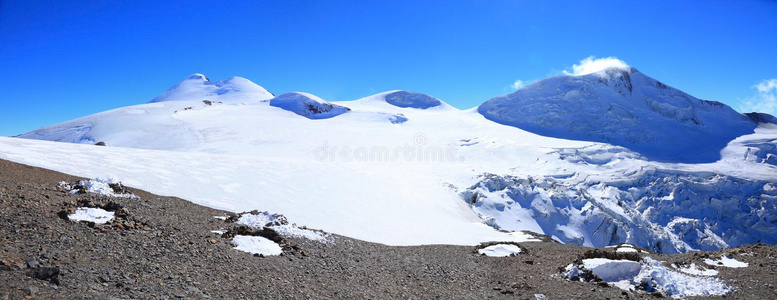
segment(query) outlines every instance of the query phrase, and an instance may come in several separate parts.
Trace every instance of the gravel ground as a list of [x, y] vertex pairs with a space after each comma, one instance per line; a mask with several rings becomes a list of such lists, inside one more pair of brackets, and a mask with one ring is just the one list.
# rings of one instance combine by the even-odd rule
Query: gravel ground
[[[547, 242], [522, 243], [528, 253], [512, 257], [498, 258], [478, 256], [475, 247], [438, 245], [430, 246], [392, 247], [333, 235], [331, 244], [299, 239], [287, 239], [283, 256], [261, 257], [234, 250], [230, 240], [210, 231], [234, 228], [238, 225], [213, 218], [228, 213], [193, 204], [179, 198], [159, 196], [129, 188], [141, 199], [113, 198], [90, 195], [70, 195], [57, 185], [61, 181], [73, 182], [80, 179], [69, 175], [0, 160], [0, 299], [174, 299], [178, 298], [271, 299], [391, 298], [412, 299], [535, 299], [535, 294], [543, 294], [548, 299], [635, 299], [656, 297], [645, 293], [628, 293], [616, 288], [590, 283], [566, 281], [559, 276], [559, 268], [567, 265], [590, 248]], [[719, 277], [738, 290], [727, 299], [776, 299], [777, 293], [777, 249], [770, 246], [755, 245], [723, 251], [669, 255], [649, 254], [654, 258], [668, 262], [702, 263], [704, 257], [732, 254], [751, 265], [742, 269], [719, 268]], [[105, 225], [78, 223], [61, 218], [58, 213], [83, 205], [101, 206], [111, 203], [124, 207], [121, 219]]]

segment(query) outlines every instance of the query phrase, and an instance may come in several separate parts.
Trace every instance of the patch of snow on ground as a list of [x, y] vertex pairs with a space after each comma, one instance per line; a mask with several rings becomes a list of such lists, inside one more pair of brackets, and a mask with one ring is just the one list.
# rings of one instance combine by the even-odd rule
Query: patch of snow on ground
[[236, 247], [234, 249], [246, 252], [253, 254], [259, 254], [267, 256], [272, 255], [279, 255], [282, 253], [282, 249], [279, 245], [268, 239], [260, 236], [248, 236], [238, 235], [233, 238], [233, 243]]
[[732, 268], [741, 268], [748, 267], [749, 264], [744, 262], [739, 261], [731, 257], [723, 256], [720, 257], [722, 258], [718, 260], [706, 259], [704, 261], [706, 264], [716, 266], [722, 266]]
[[281, 225], [271, 227], [271, 229], [275, 231], [279, 234], [284, 237], [303, 238], [324, 243], [330, 242], [330, 235], [320, 232], [307, 229], [300, 228], [293, 225]]
[[227, 219], [227, 216], [213, 216], [213, 218], [218, 219], [224, 221]]
[[257, 214], [251, 214], [249, 213], [241, 215], [239, 219], [235, 222], [238, 224], [247, 226], [255, 228], [260, 228], [268, 226], [271, 226], [275, 223], [288, 223], [282, 215], [274, 214], [270, 214], [266, 212], [261, 212]]
[[703, 296], [724, 295], [734, 291], [731, 287], [726, 286], [723, 281], [715, 278], [690, 276], [679, 272], [675, 272], [663, 266], [661, 262], [645, 256], [640, 262], [621, 260], [613, 260], [601, 258], [585, 259], [582, 264], [571, 264], [567, 266], [564, 275], [566, 279], [583, 281], [584, 270], [589, 270], [594, 274], [617, 287], [626, 290], [643, 289], [648, 292], [660, 292], [676, 298], [681, 298], [693, 296]]
[[69, 194], [75, 194], [79, 192], [78, 185], [85, 187], [86, 192], [101, 195], [113, 197], [136, 199], [140, 197], [130, 193], [116, 193], [111, 185], [122, 184], [118, 179], [112, 177], [110, 178], [96, 178], [92, 180], [80, 180], [76, 186], [72, 186], [66, 182], [63, 181], [59, 183], [59, 186], [69, 190]]
[[672, 296], [674, 298], [681, 298], [695, 296], [705, 296], [724, 295], [734, 291], [731, 287], [726, 286], [721, 280], [715, 278], [703, 277], [695, 277], [672, 271], [662, 265], [661, 262], [645, 257], [642, 263], [643, 267], [639, 274], [632, 280], [637, 284], [642, 283], [646, 284], [648, 291], [658, 290]]
[[98, 208], [81, 207], [76, 209], [75, 213], [67, 216], [72, 221], [77, 222], [81, 221], [92, 222], [96, 224], [104, 224], [108, 222], [114, 218], [114, 212], [111, 212]]
[[610, 282], [618, 281], [635, 277], [640, 271], [641, 267], [639, 262], [627, 260], [613, 260], [601, 258], [594, 258], [590, 259], [583, 259], [583, 267], [590, 270], [605, 281]]
[[509, 244], [498, 244], [492, 245], [478, 250], [478, 254], [485, 255], [491, 257], [506, 257], [519, 254], [522, 252], [521, 248], [515, 245]]
[[711, 269], [707, 269], [701, 266], [697, 266], [696, 264], [692, 263], [690, 266], [686, 267], [678, 266], [674, 264], [672, 266], [679, 270], [680, 271], [687, 274], [701, 276], [714, 276], [718, 275], [719, 271]]
[[235, 222], [238, 224], [260, 229], [264, 227], [268, 227], [284, 237], [300, 238], [304, 238], [315, 241], [324, 242], [328, 242], [330, 236], [324, 233], [304, 228], [300, 228], [293, 224], [288, 224], [284, 216], [277, 214], [272, 214], [265, 212], [261, 212], [257, 214], [244, 214]]
[[639, 252], [635, 249], [630, 247], [620, 247], [616, 249], [616, 253], [634, 253]]

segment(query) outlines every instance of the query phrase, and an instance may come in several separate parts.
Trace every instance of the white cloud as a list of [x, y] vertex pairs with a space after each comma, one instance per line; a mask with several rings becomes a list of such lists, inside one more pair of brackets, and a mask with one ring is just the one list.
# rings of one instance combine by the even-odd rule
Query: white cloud
[[510, 86], [514, 89], [517, 90], [525, 86], [525, 83], [521, 80], [517, 80]]
[[769, 80], [764, 80], [758, 84], [753, 87], [757, 89], [762, 93], [768, 93], [772, 90], [777, 90], [777, 79], [771, 79]]
[[739, 108], [740, 111], [744, 113], [751, 112], [759, 112], [777, 115], [777, 79], [770, 79], [768, 80], [764, 80], [752, 87], [758, 91], [757, 95], [741, 101]]
[[562, 71], [564, 74], [569, 75], [577, 76], [589, 74], [593, 73], [609, 68], [629, 68], [629, 66], [623, 61], [615, 57], [597, 58], [594, 56], [590, 56], [582, 60], [581, 60], [579, 64], [573, 64], [571, 72], [567, 70]]

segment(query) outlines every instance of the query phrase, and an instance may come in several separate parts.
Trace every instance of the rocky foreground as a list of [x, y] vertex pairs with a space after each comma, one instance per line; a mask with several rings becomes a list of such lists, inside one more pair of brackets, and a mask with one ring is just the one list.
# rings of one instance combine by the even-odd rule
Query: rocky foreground
[[[561, 276], [561, 270], [592, 249], [549, 242], [521, 243], [524, 254], [508, 257], [487, 257], [476, 254], [479, 247], [441, 246], [390, 247], [334, 235], [326, 242], [295, 238], [278, 238], [284, 250], [280, 256], [257, 256], [235, 250], [230, 235], [246, 230], [234, 223], [215, 218], [229, 213], [200, 206], [178, 198], [158, 196], [139, 190], [127, 190], [140, 197], [112, 197], [89, 194], [72, 194], [60, 186], [60, 182], [75, 182], [80, 179], [69, 175], [0, 160], [0, 299], [134, 299], [217, 298], [234, 299], [359, 298], [481, 299], [485, 298], [534, 299], [634, 299], [667, 296], [660, 293], [625, 291], [602, 282], [569, 281]], [[718, 271], [717, 277], [735, 290], [729, 295], [708, 298], [760, 299], [777, 299], [777, 250], [774, 246], [753, 245], [724, 251], [667, 255], [640, 253], [666, 263], [704, 265], [703, 258], [729, 255], [749, 265], [744, 268], [709, 267]], [[114, 207], [117, 218], [104, 225], [70, 221], [67, 217], [75, 207]], [[215, 229], [226, 233], [212, 233]]]

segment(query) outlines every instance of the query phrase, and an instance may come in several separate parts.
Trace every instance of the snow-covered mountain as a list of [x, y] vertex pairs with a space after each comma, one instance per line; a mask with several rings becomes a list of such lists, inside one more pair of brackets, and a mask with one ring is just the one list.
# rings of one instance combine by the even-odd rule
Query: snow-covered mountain
[[202, 100], [207, 100], [215, 102], [238, 103], [250, 103], [270, 99], [275, 96], [262, 87], [244, 78], [235, 76], [228, 79], [215, 82], [211, 82], [205, 75], [199, 73], [190, 75], [182, 81], [172, 87], [164, 93], [151, 100], [149, 103], [173, 101]]
[[720, 159], [720, 151], [732, 140], [741, 135], [753, 133], [756, 123], [746, 116], [719, 102], [700, 100], [649, 77], [630, 67], [620, 68], [610, 68], [584, 76], [560, 76], [537, 81], [511, 94], [490, 99], [478, 107], [478, 111], [490, 120], [519, 128], [542, 135], [570, 139], [597, 141], [623, 146], [656, 160], [682, 162], [712, 162]]
[[[459, 110], [430, 95], [407, 91], [389, 91], [351, 101], [328, 101], [307, 93], [287, 93], [274, 97], [261, 87], [239, 77], [212, 83], [200, 74], [192, 75], [152, 102], [99, 113], [19, 135], [26, 139], [0, 138], [0, 157], [86, 177], [116, 177], [126, 184], [160, 194], [177, 196], [203, 205], [235, 211], [263, 210], [286, 215], [293, 222], [356, 238], [394, 245], [435, 244], [472, 244], [485, 241], [528, 239], [523, 230], [546, 234], [562, 242], [590, 246], [630, 243], [665, 253], [722, 248], [756, 242], [777, 243], [777, 125], [769, 123], [771, 115], [741, 115], [720, 103], [699, 100], [630, 69], [611, 69], [584, 76], [560, 76], [536, 82], [512, 94], [494, 98], [473, 109]], [[82, 145], [104, 142], [110, 147]], [[30, 139], [66, 142], [70, 144], [35, 141]]]

